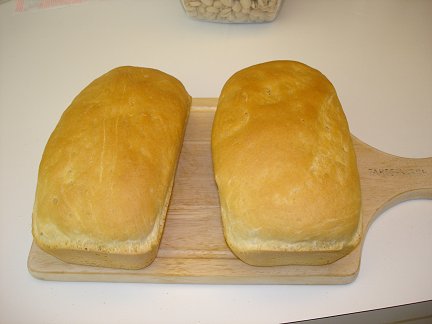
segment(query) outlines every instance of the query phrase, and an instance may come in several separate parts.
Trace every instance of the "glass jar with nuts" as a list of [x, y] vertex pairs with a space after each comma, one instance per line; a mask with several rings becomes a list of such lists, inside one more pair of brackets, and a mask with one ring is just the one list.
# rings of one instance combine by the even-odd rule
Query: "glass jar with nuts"
[[282, 0], [181, 0], [181, 1], [186, 13], [191, 17], [196, 19], [209, 21], [227, 23], [257, 23], [274, 21], [281, 5]]

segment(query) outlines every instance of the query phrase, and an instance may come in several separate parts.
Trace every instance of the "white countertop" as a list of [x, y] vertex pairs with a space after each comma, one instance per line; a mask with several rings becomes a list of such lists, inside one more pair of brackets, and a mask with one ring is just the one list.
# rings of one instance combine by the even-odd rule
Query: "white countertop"
[[89, 0], [79, 4], [48, 9], [33, 9], [17, 13], [14, 0], [0, 5], [0, 323], [174, 323], [272, 323], [320, 317], [432, 299], [432, 200], [419, 200], [402, 203], [383, 213], [372, 225], [366, 237], [359, 276], [352, 284], [337, 286], [243, 285], [134, 284], [51, 282], [34, 279], [27, 271], [26, 263], [31, 241], [31, 216], [38, 166], [45, 143], [63, 111], [78, 92], [96, 77], [116, 66], [134, 65], [158, 68], [177, 77], [194, 97], [216, 97], [229, 75], [246, 66], [275, 59], [299, 60], [320, 70], [334, 83], [347, 116], [352, 133], [367, 143], [386, 152], [407, 157], [432, 157], [432, 1], [345, 1], [326, 1], [286, 0], [276, 21], [269, 24], [245, 25], [212, 24], [192, 20], [185, 15], [179, 1], [139, 1]]

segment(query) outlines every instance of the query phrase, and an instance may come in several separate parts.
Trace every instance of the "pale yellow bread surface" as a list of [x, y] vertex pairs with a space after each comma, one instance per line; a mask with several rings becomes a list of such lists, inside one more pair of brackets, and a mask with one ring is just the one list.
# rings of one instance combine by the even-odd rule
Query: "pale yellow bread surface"
[[320, 72], [299, 62], [287, 61], [273, 61], [246, 68], [234, 74], [226, 83], [221, 92], [212, 130], [212, 152], [215, 177], [219, 193], [225, 238], [230, 248], [240, 259], [249, 264], [262, 266], [300, 264], [315, 265], [331, 263], [347, 254], [360, 242], [361, 228], [361, 193], [355, 154], [347, 122], [334, 87]]
[[47, 143], [40, 163], [33, 215], [33, 235], [36, 242], [42, 249], [66, 262], [98, 266], [131, 269], [142, 268], [151, 263], [156, 255], [162, 233], [191, 102], [191, 98], [180, 81], [165, 73], [154, 69], [135, 67], [119, 67], [108, 72], [91, 83], [77, 96], [63, 114]]

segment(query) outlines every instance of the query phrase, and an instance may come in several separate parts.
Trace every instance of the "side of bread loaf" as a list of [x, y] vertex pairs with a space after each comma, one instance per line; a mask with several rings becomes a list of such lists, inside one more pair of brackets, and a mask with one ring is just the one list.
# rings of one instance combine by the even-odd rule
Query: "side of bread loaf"
[[77, 96], [63, 114], [47, 143], [40, 163], [34, 207], [32, 228], [35, 241], [42, 249], [64, 261], [72, 263], [116, 268], [135, 269], [147, 266], [155, 258], [160, 242], [190, 107], [191, 99], [181, 82], [166, 73], [153, 69], [136, 67], [119, 67], [108, 72], [91, 83]]
[[362, 223], [360, 214], [361, 202], [360, 184], [355, 154], [347, 122], [334, 87], [320, 72], [299, 62], [287, 61], [273, 61], [246, 68], [234, 74], [226, 83], [221, 92], [212, 130], [212, 149], [215, 177], [219, 193], [225, 238], [230, 248], [240, 259], [249, 264], [262, 266], [295, 264], [316, 265], [331, 263], [350, 252], [360, 241]]

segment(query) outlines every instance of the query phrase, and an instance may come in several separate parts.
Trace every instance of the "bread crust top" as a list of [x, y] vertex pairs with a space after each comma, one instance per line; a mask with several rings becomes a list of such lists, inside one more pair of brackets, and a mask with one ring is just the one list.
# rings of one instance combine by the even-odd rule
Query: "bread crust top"
[[212, 149], [214, 170], [220, 198], [225, 237], [233, 252], [264, 251], [296, 251], [303, 252], [351, 249], [359, 243], [361, 230], [361, 199], [360, 184], [355, 154], [347, 121], [333, 85], [318, 71], [302, 63], [291, 61], [274, 61], [248, 67], [234, 74], [224, 85], [219, 100], [212, 131]]
[[71, 249], [123, 253], [139, 253], [155, 244], [160, 232], [158, 217], [166, 210], [167, 198], [174, 175], [189, 112], [191, 99], [180, 81], [165, 73], [154, 69], [126, 66], [111, 70], [88, 85], [73, 101], [63, 114], [57, 126], [49, 138], [40, 163], [33, 217], [33, 234], [38, 244], [45, 249]]

